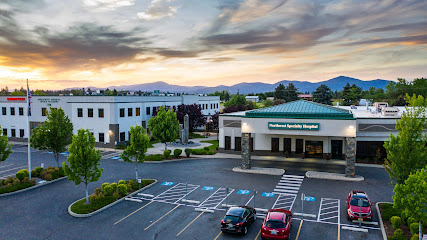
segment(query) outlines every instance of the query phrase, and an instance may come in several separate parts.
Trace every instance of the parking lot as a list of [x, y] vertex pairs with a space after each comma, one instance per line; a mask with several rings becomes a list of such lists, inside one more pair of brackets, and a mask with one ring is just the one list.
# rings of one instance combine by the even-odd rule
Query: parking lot
[[[158, 183], [131, 198], [116, 205], [92, 217], [84, 219], [71, 217], [67, 212], [68, 205], [84, 196], [84, 185], [77, 186], [66, 180], [17, 195], [2, 198], [0, 202], [1, 219], [0, 224], [6, 231], [0, 231], [0, 239], [18, 239], [27, 238], [44, 239], [94, 238], [111, 239], [261, 239], [259, 234], [265, 210], [276, 207], [291, 210], [294, 215], [290, 239], [382, 239], [378, 225], [362, 225], [363, 232], [345, 229], [359, 226], [347, 220], [345, 199], [350, 190], [363, 190], [367, 192], [374, 203], [378, 201], [391, 201], [392, 191], [387, 174], [383, 169], [377, 168], [358, 167], [358, 173], [366, 178], [363, 182], [347, 182], [311, 179], [304, 177], [305, 170], [327, 170], [328, 166], [320, 166], [263, 161], [253, 161], [254, 166], [281, 166], [286, 164], [286, 174], [281, 176], [258, 175], [232, 172], [231, 168], [240, 164], [239, 159], [211, 159], [196, 159], [177, 162], [160, 163], [156, 164], [144, 163], [139, 169], [142, 177], [157, 179]], [[220, 233], [220, 222], [226, 212], [226, 205], [249, 205], [258, 209], [257, 220], [249, 227], [247, 236]], [[89, 184], [90, 193], [104, 182], [111, 182], [134, 177], [134, 165], [114, 159], [114, 151], [104, 151], [100, 167], [105, 169], [99, 182]], [[27, 152], [15, 151], [7, 161], [0, 163], [0, 172], [9, 168], [25, 166]], [[42, 161], [49, 167], [55, 164], [52, 154], [36, 150], [33, 154], [33, 166], [40, 165]], [[315, 201], [301, 201], [302, 192]], [[374, 207], [374, 222], [379, 221]], [[66, 160], [65, 155], [60, 156], [61, 161]], [[333, 172], [337, 166], [331, 166]], [[21, 228], [22, 223], [27, 227]]]

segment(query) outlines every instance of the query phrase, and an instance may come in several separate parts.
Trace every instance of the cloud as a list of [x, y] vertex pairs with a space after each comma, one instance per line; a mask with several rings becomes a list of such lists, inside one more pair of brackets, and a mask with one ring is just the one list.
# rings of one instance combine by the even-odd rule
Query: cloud
[[143, 19], [149, 21], [154, 20], [158, 20], [166, 17], [170, 17], [174, 15], [177, 12], [178, 8], [177, 6], [172, 6], [169, 4], [173, 1], [169, 0], [152, 0], [150, 4], [144, 12], [138, 12], [137, 15], [140, 19]]
[[198, 56], [198, 52], [196, 51], [185, 51], [169, 50], [165, 49], [167, 50], [160, 50], [156, 51], [156, 54], [168, 58], [193, 58]]
[[212, 58], [203, 58], [199, 60], [202, 60], [216, 63], [219, 62], [223, 62], [230, 61], [234, 60], [234, 58], [228, 57], [214, 57]]
[[80, 23], [70, 27], [64, 31], [60, 32], [51, 31], [46, 27], [39, 26], [30, 31], [22, 29], [15, 21], [12, 12], [2, 11], [0, 14], [0, 34], [6, 41], [0, 41], [0, 62], [2, 66], [41, 68], [45, 68], [54, 73], [68, 70], [77, 69], [82, 71], [89, 70], [98, 70], [104, 67], [116, 65], [125, 62], [133, 61], [136, 55], [149, 51], [145, 46], [151, 43], [145, 38], [137, 35], [142, 29], [134, 29], [131, 31], [119, 31], [111, 26], [101, 26], [91, 23]]
[[373, 39], [361, 41], [357, 41], [348, 43], [340, 44], [340, 46], [351, 46], [367, 44], [389, 43], [397, 43], [411, 45], [416, 45], [427, 44], [427, 35], [418, 35], [414, 36], [397, 37], [391, 38], [383, 38]]
[[378, 28], [374, 28], [366, 30], [365, 32], [371, 33], [372, 32], [377, 32], [396, 31], [406, 31], [404, 32], [411, 30], [419, 30], [427, 32], [427, 22], [418, 22], [416, 23], [401, 24], [395, 25], [391, 25], [383, 27]]
[[84, 5], [87, 7], [97, 9], [113, 10], [117, 8], [134, 5], [134, 0], [82, 0]]

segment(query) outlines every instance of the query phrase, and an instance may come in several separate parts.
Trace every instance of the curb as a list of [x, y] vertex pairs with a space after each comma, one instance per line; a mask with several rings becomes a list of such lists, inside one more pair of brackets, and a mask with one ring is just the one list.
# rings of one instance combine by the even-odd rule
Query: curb
[[12, 195], [20, 193], [31, 190], [36, 188], [41, 187], [48, 184], [63, 180], [69, 177], [65, 176], [51, 181], [48, 181], [44, 183], [40, 184], [27, 188], [12, 192], [1, 194], [0, 193], [0, 198], [3, 197]]
[[345, 174], [340, 174], [325, 172], [308, 171], [304, 174], [307, 178], [316, 179], [332, 180], [341, 181], [348, 181], [357, 182], [364, 181], [364, 176], [346, 177]]
[[387, 240], [387, 236], [385, 230], [382, 218], [379, 208], [379, 204], [388, 203], [394, 204], [390, 202], [377, 202], [375, 206], [379, 217], [379, 222], [383, 238], [383, 240]]
[[245, 173], [258, 174], [271, 175], [278, 176], [282, 176], [285, 172], [285, 170], [283, 169], [271, 168], [260, 168], [254, 167], [250, 169], [243, 169], [240, 167], [235, 167], [231, 170], [234, 172]]
[[72, 216], [78, 218], [85, 218], [90, 217], [111, 207], [119, 203], [120, 202], [125, 200], [125, 198], [135, 195], [141, 191], [142, 191], [150, 187], [156, 183], [157, 183], [157, 180], [155, 179], [146, 179], [149, 180], [154, 180], [154, 182], [132, 193], [126, 196], [125, 196], [118, 200], [95, 211], [91, 213], [85, 214], [78, 214], [71, 211], [71, 206], [77, 202], [83, 199], [85, 199], [85, 197], [76, 201], [69, 205], [68, 209], [68, 213]]
[[154, 161], [144, 161], [144, 163], [153, 164], [165, 163], [170, 162], [176, 162], [190, 160], [197, 160], [204, 159], [206, 158], [194, 157], [189, 157], [191, 158], [186, 158], [171, 160]]

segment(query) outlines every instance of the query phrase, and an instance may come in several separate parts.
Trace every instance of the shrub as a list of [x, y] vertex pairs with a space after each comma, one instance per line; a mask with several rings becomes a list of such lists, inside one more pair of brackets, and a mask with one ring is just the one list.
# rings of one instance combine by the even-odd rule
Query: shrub
[[413, 223], [416, 223], [418, 221], [413, 217], [409, 217], [407, 221], [408, 226], [409, 226]]
[[0, 186], [3, 186], [3, 180], [0, 180]]
[[394, 216], [390, 218], [390, 221], [392, 225], [393, 229], [398, 229], [400, 226], [401, 222], [401, 218], [397, 216]]
[[168, 159], [171, 153], [171, 150], [165, 150], [163, 153], [163, 154], [165, 157], [165, 159]]
[[209, 151], [209, 147], [205, 146], [203, 149], [206, 151]]
[[182, 149], [175, 149], [173, 153], [174, 157], [176, 157], [176, 158], [180, 156], [182, 152]]
[[124, 184], [118, 184], [117, 188], [120, 195], [124, 196], [127, 195], [127, 186]]
[[184, 151], [186, 155], [186, 157], [190, 157], [191, 151], [192, 150], [188, 148], [187, 147]]
[[44, 180], [49, 181], [51, 181], [53, 178], [51, 174], [47, 174], [44, 176]]
[[22, 182], [27, 183], [29, 183], [29, 177], [25, 177], [22, 181]]
[[412, 235], [413, 233], [413, 235], [419, 232], [419, 223], [414, 222], [416, 223], [412, 223], [408, 226], [410, 226], [410, 231]]
[[208, 152], [204, 150], [206, 149], [192, 149], [191, 152], [192, 154], [197, 155], [204, 155]]
[[96, 200], [97, 195], [95, 194], [91, 194], [93, 195], [89, 195], [89, 202], [92, 203]]
[[6, 185], [13, 182], [14, 178], [10, 177], [4, 180], [4, 185]]
[[110, 184], [106, 185], [103, 189], [104, 189], [105, 195], [109, 196], [112, 195], [112, 194], [114, 191]]
[[403, 235], [403, 231], [399, 228], [400, 229], [396, 229], [393, 236], [388, 239], [395, 240], [407, 240], [407, 238]]
[[17, 179], [21, 180], [21, 182], [24, 178], [29, 176], [29, 174], [27, 170], [25, 169], [21, 169], [23, 170], [20, 170], [15, 174]]
[[40, 174], [43, 169], [44, 168], [38, 167], [36, 167], [33, 171], [34, 171], [34, 175], [32, 171], [32, 175], [32, 176], [36, 177], [40, 177]]
[[127, 187], [127, 191], [132, 191], [133, 187], [132, 188], [132, 183], [127, 183], [126, 186]]
[[18, 179], [14, 179], [16, 180], [13, 180], [13, 185], [16, 186], [14, 185], [18, 185], [22, 182]]
[[105, 187], [111, 185], [107, 182], [106, 182], [102, 184], [101, 187], [102, 190], [105, 191]]
[[413, 236], [412, 234], [411, 240], [419, 240], [419, 235], [418, 234], [414, 234]]
[[30, 179], [29, 183], [30, 182], [33, 186], [34, 185], [36, 184], [36, 180], [34, 179]]
[[112, 196], [113, 196], [114, 199], [119, 199], [120, 198], [120, 194], [118, 192], [114, 192]]
[[212, 150], [211, 150], [206, 153], [209, 155], [214, 155], [216, 153]]
[[101, 188], [97, 187], [99, 188], [96, 188], [94, 192], [96, 196], [97, 195], [98, 195], [102, 193], [102, 192]]
[[145, 160], [148, 161], [162, 161], [164, 159], [162, 155], [160, 154], [152, 154], [154, 155], [149, 155], [145, 157]]
[[110, 185], [113, 189], [114, 193], [117, 189], [117, 183], [113, 183], [115, 182], [111, 183]]
[[119, 180], [118, 184], [124, 184], [127, 183], [123, 180]]

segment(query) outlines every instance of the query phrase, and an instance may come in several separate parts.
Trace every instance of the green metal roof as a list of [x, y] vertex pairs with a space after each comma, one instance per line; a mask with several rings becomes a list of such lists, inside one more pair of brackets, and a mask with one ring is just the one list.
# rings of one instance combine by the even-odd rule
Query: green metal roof
[[266, 118], [282, 118], [305, 119], [355, 119], [350, 111], [331, 106], [313, 102], [304, 100], [295, 101], [279, 105], [247, 112], [246, 113], [245, 117]]

